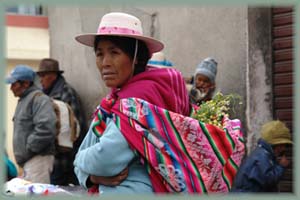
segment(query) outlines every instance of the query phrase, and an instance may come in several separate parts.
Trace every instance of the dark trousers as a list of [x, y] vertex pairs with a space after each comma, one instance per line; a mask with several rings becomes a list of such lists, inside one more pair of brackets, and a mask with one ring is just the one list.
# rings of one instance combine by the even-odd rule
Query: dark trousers
[[74, 168], [73, 164], [74, 158], [74, 153], [72, 152], [65, 152], [63, 153], [58, 153], [55, 155], [55, 159], [54, 163], [53, 170], [50, 177], [51, 184], [58, 185], [69, 185], [71, 182], [71, 184], [78, 185], [78, 181], [76, 176], [74, 172]]

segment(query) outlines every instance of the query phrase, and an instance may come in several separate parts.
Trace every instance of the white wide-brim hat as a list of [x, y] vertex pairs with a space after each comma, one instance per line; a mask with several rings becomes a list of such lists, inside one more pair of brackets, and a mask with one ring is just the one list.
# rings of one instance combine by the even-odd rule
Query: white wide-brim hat
[[125, 13], [117, 12], [112, 12], [103, 16], [101, 20], [98, 28], [97, 33], [92, 33], [82, 34], [75, 37], [78, 42], [91, 47], [94, 47], [94, 41], [96, 36], [119, 36], [133, 38], [143, 41], [147, 46], [150, 53], [151, 54], [155, 52], [161, 51], [164, 47], [163, 43], [153, 38], [144, 36], [143, 33], [141, 22], [139, 19], [134, 16]]

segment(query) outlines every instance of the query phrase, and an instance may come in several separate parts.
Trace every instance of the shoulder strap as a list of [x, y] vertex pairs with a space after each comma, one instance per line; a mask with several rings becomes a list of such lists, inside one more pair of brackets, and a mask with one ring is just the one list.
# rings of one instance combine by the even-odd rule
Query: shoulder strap
[[59, 131], [60, 129], [61, 123], [63, 123], [61, 117], [62, 111], [63, 113], [67, 112], [68, 116], [68, 124], [70, 128], [70, 140], [73, 142], [77, 139], [79, 135], [80, 127], [79, 123], [72, 109], [69, 104], [61, 100], [55, 99], [52, 98], [53, 105], [57, 115], [58, 121], [60, 121], [60, 125], [58, 128]]
[[39, 96], [43, 95], [43, 93], [39, 91], [35, 92], [34, 92], [33, 96], [32, 94], [31, 105], [31, 113], [33, 113], [33, 102], [36, 97]]
[[76, 118], [75, 114], [72, 109], [70, 105], [66, 103], [65, 103], [68, 109], [69, 115], [70, 125], [71, 131], [72, 129], [71, 134], [72, 132], [71, 137], [71, 141], [73, 141], [74, 142], [78, 137], [79, 130], [77, 129], [80, 129], [78, 120]]
[[59, 131], [61, 127], [61, 123], [60, 119], [59, 115], [60, 117], [60, 111], [59, 107], [54, 101], [54, 99], [50, 98], [51, 100], [51, 102], [53, 106], [54, 111], [56, 115], [56, 121], [57, 119], [56, 126], [56, 131], [57, 129], [56, 133], [56, 137], [59, 133]]
[[39, 91], [37, 93], [36, 91], [32, 98], [33, 101], [35, 98], [35, 97], [43, 95], [43, 93]]

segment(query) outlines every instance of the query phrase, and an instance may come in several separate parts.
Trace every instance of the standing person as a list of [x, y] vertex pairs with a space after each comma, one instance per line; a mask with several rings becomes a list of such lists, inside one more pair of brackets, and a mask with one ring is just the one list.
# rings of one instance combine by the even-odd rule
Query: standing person
[[73, 166], [72, 162], [77, 151], [85, 135], [86, 131], [86, 126], [84, 117], [84, 113], [82, 111], [79, 97], [74, 89], [68, 84], [63, 76], [63, 71], [59, 69], [59, 64], [57, 60], [50, 58], [46, 58], [41, 60], [37, 73], [40, 79], [41, 84], [43, 90], [45, 94], [54, 99], [60, 100], [70, 105], [76, 117], [79, 122], [81, 131], [78, 139], [74, 142], [74, 146], [72, 151], [60, 152], [56, 151], [55, 158], [55, 162], [53, 172], [51, 175], [51, 184], [59, 185], [78, 184], [78, 182], [74, 173]]
[[285, 169], [289, 164], [289, 161], [286, 156], [287, 145], [291, 145], [292, 144], [290, 132], [284, 123], [280, 121], [276, 120], [277, 121], [271, 121], [264, 124], [261, 129], [261, 137], [258, 141], [257, 146], [254, 150], [242, 163], [235, 179], [233, 189], [232, 187], [232, 192], [278, 192], [278, 184], [284, 173]]
[[195, 71], [193, 81], [193, 85], [189, 86], [189, 93], [190, 101], [194, 104], [198, 105], [198, 107], [201, 103], [212, 99], [215, 89], [216, 85], [215, 84], [215, 80], [217, 72], [217, 63], [213, 58], [209, 57], [203, 60], [197, 67]]
[[17, 164], [23, 167], [24, 179], [32, 182], [45, 183], [50, 183], [50, 174], [52, 171], [54, 161], [56, 125], [56, 117], [50, 98], [34, 85], [35, 72], [30, 67], [23, 65], [17, 65], [6, 79], [6, 83], [11, 85], [10, 89], [19, 100], [15, 112], [13, 119], [14, 128], [13, 135], [13, 146], [14, 154]]
[[[84, 34], [76, 37], [77, 41], [94, 49], [96, 57], [96, 63], [102, 78], [107, 87], [111, 88], [110, 94], [102, 100], [96, 111], [88, 132], [74, 160], [75, 172], [81, 185], [91, 191], [98, 192], [102, 195], [113, 193], [163, 193], [168, 192], [189, 193], [224, 192], [229, 190], [222, 177], [230, 182], [231, 178], [227, 179], [233, 172], [234, 168], [230, 168], [231, 173], [223, 172], [225, 166], [221, 166], [212, 147], [204, 137], [198, 121], [189, 117], [191, 109], [184, 80], [180, 72], [173, 68], [160, 68], [147, 66], [147, 62], [153, 53], [163, 49], [163, 44], [156, 39], [144, 36], [140, 20], [134, 16], [125, 13], [114, 12], [103, 15], [96, 34]], [[234, 147], [223, 148], [217, 145], [222, 143], [217, 141], [215, 148], [221, 151], [221, 155], [226, 151], [225, 161], [232, 153], [232, 149], [235, 153], [240, 152], [238, 140], [233, 137]], [[232, 157], [232, 163], [239, 163], [239, 154]], [[210, 133], [221, 130], [210, 126]]]

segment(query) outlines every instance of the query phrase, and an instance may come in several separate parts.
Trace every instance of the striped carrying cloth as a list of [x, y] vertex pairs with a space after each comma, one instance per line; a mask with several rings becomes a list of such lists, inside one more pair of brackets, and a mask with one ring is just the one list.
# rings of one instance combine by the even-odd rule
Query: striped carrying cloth
[[223, 121], [223, 130], [213, 125], [203, 123], [193, 118], [169, 111], [138, 98], [123, 98], [116, 103], [110, 99], [103, 99], [103, 100], [93, 120], [93, 132], [100, 137], [105, 129], [105, 117], [112, 117], [134, 152], [140, 156], [142, 162], [146, 167], [152, 183], [154, 191], [158, 193], [184, 192], [191, 193], [227, 193], [230, 189], [234, 178], [245, 152], [245, 147], [241, 130], [241, 125], [239, 120], [232, 120], [225, 118]]

